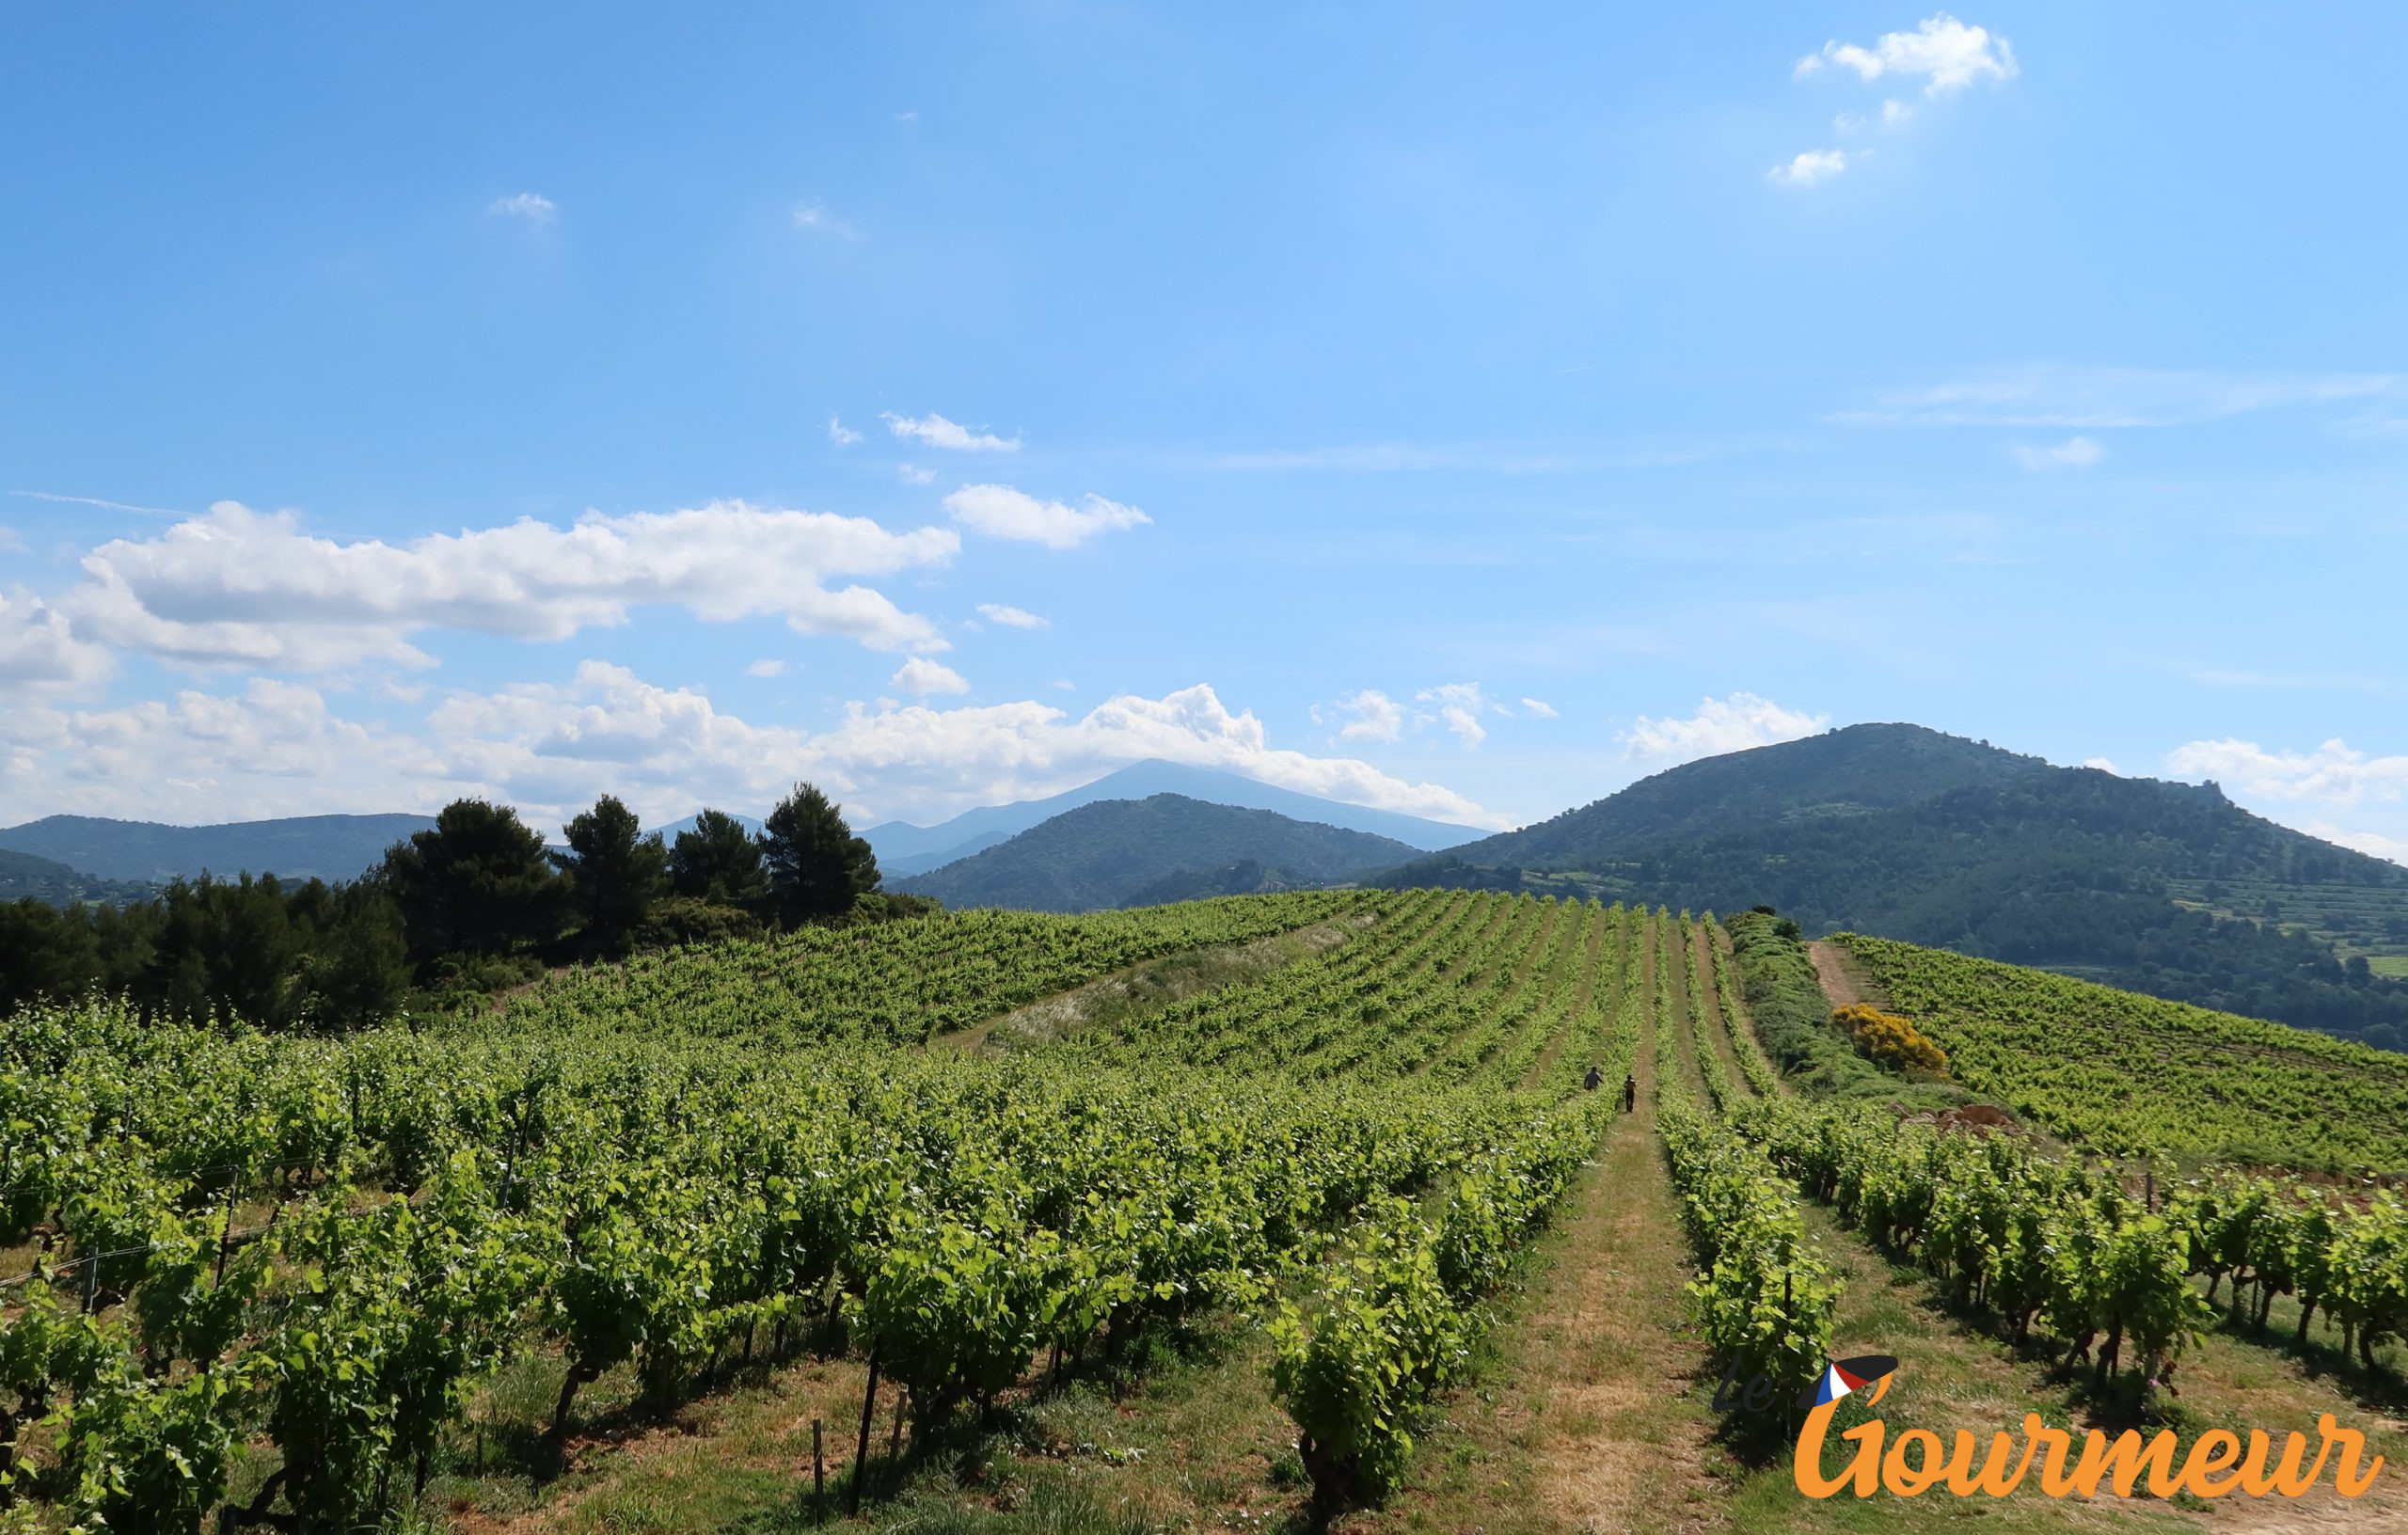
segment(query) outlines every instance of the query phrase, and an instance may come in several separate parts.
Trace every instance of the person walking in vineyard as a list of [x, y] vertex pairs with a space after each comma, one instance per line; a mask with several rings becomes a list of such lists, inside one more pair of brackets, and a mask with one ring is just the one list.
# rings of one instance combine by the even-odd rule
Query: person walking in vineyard
[[1603, 1080], [1603, 1075], [1600, 1068], [1592, 1064], [1584, 1079], [1584, 1090], [1593, 1092], [1601, 1086]]
[[1636, 1092], [1635, 1072], [1626, 1073], [1623, 1096], [1624, 1100], [1624, 1111], [1626, 1115], [1635, 1109]]

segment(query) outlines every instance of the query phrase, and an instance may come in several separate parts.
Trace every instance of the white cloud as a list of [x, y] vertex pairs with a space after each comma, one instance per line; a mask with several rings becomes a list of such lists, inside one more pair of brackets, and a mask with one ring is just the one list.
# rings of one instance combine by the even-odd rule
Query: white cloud
[[1851, 158], [1846, 151], [1832, 149], [1804, 151], [1786, 164], [1774, 166], [1767, 178], [1779, 183], [1802, 187], [1811, 187], [1839, 175], [1846, 169]]
[[557, 205], [546, 197], [531, 192], [522, 192], [497, 199], [488, 205], [487, 214], [494, 215], [520, 217], [535, 223], [548, 223], [556, 214]]
[[935, 469], [923, 467], [907, 462], [896, 465], [898, 477], [908, 483], [926, 485], [937, 478]]
[[1830, 40], [1820, 52], [1800, 58], [1793, 73], [1807, 76], [1830, 64], [1855, 71], [1866, 83], [1886, 76], [1925, 79], [1926, 96], [1937, 97], [1986, 78], [2000, 82], [2014, 78], [2020, 71], [2009, 41], [1941, 12], [1921, 23], [1915, 31], [1884, 33], [1871, 49]]
[[[1349, 719], [1338, 731], [1339, 739], [1393, 743], [1401, 738], [1405, 718], [1402, 706], [1380, 690], [1366, 688], [1337, 700], [1331, 708]], [[1315, 710], [1315, 721], [1320, 722], [1320, 712]]]
[[1051, 622], [1043, 617], [1018, 608], [1000, 604], [979, 604], [976, 610], [990, 621], [1008, 627], [1026, 629], [1039, 629], [1049, 627]]
[[916, 123], [919, 119], [919, 114], [914, 110], [904, 110], [895, 114], [894, 119], [896, 122], [908, 124]]
[[1070, 548], [1100, 533], [1150, 523], [1144, 512], [1089, 494], [1075, 507], [1060, 501], [1042, 500], [1008, 486], [973, 483], [945, 496], [944, 504], [964, 526], [998, 538], [1039, 543], [1056, 549]]
[[2047, 447], [2020, 446], [2015, 451], [2018, 459], [2027, 470], [2039, 471], [2063, 467], [2087, 468], [2099, 463], [2107, 454], [2103, 446], [2089, 437], [2076, 435], [2064, 443]]
[[1913, 117], [1914, 108], [1903, 102], [1895, 99], [1888, 99], [1883, 102], [1881, 117], [1882, 126], [1886, 129], [1894, 129], [1902, 126]]
[[1560, 717], [1560, 711], [1552, 705], [1533, 698], [1524, 697], [1520, 701], [1525, 710], [1534, 718], [1545, 719], [1555, 719]]
[[779, 658], [762, 658], [751, 662], [745, 669], [748, 675], [763, 679], [773, 679], [783, 675], [788, 669], [788, 661]]
[[106, 649], [74, 635], [68, 615], [23, 588], [0, 592], [0, 695], [82, 689], [103, 680], [114, 667]]
[[811, 232], [826, 234], [847, 240], [860, 239], [859, 231], [848, 222], [833, 214], [821, 203], [815, 201], [798, 206], [793, 212], [792, 222], [796, 229]]
[[936, 694], [965, 694], [970, 691], [970, 685], [959, 673], [945, 666], [922, 657], [912, 657], [905, 661], [890, 680], [889, 686], [900, 692], [922, 698]]
[[1818, 733], [1827, 727], [1830, 717], [1793, 711], [1751, 693], [1737, 691], [1721, 700], [1704, 698], [1697, 714], [1686, 719], [1657, 719], [1640, 715], [1630, 731], [1621, 733], [1625, 758], [1665, 766], [1799, 738]]
[[963, 451], [1018, 451], [1022, 443], [1017, 436], [1008, 439], [963, 426], [934, 413], [919, 418], [907, 418], [888, 411], [880, 415], [895, 436], [918, 441], [934, 448]]
[[2084, 760], [2081, 766], [2121, 777], [2119, 768], [2112, 760], [2104, 757], [2092, 757]]
[[840, 448], [857, 444], [863, 440], [863, 435], [859, 431], [844, 426], [839, 417], [832, 416], [829, 420], [827, 429], [830, 441]]
[[121, 709], [84, 713], [40, 705], [0, 711], [0, 799], [26, 817], [62, 812], [192, 821], [344, 811], [432, 810], [457, 795], [489, 795], [518, 805], [535, 824], [554, 824], [611, 791], [654, 822], [688, 814], [701, 802], [761, 811], [800, 778], [816, 783], [845, 802], [857, 825], [899, 815], [930, 821], [972, 806], [1058, 793], [1118, 766], [1151, 757], [1228, 770], [1327, 798], [1493, 830], [1507, 823], [1442, 785], [1396, 780], [1359, 761], [1272, 749], [1255, 715], [1229, 712], [1207, 685], [1156, 698], [1116, 697], [1080, 718], [1034, 700], [978, 706], [850, 705], [826, 733], [755, 724], [720, 710], [699, 690], [654, 687], [625, 668], [588, 660], [565, 685], [531, 684], [443, 698], [414, 730], [389, 730], [336, 718], [314, 689], [259, 678], [228, 697], [191, 691]]
[[1416, 694], [1417, 702], [1434, 704], [1436, 720], [1459, 738], [1466, 750], [1477, 748], [1486, 737], [1487, 732], [1478, 719], [1485, 704], [1480, 685], [1475, 683], [1445, 684], [1421, 690]]
[[2176, 749], [2166, 756], [2167, 769], [2177, 777], [2215, 780], [2238, 798], [2316, 803], [2337, 809], [2353, 809], [2368, 799], [2391, 801], [2408, 799], [2408, 755], [2370, 757], [2335, 737], [2310, 752], [2270, 751], [2253, 742], [2227, 738], [2194, 741]]
[[894, 533], [870, 519], [722, 502], [666, 514], [588, 514], [567, 528], [532, 520], [390, 545], [372, 540], [347, 544], [308, 535], [290, 514], [263, 514], [227, 501], [149, 540], [113, 540], [84, 559], [87, 581], [56, 600], [79, 636], [189, 665], [325, 671], [373, 660], [407, 665], [432, 664], [408, 638], [426, 629], [457, 629], [537, 641], [562, 640], [587, 626], [622, 625], [640, 605], [679, 606], [710, 623], [774, 613], [800, 634], [848, 637], [873, 649], [935, 651], [949, 648], [929, 619], [904, 611], [875, 589], [831, 582], [943, 563], [959, 550], [958, 534], [938, 527]]
[[2343, 830], [2323, 822], [2311, 822], [2297, 829], [2311, 835], [2363, 853], [2408, 866], [2408, 840], [2370, 831], [2353, 831]]

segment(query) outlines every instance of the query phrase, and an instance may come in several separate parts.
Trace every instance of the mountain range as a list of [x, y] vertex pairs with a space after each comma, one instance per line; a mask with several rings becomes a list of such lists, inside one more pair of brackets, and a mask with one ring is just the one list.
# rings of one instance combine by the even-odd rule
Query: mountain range
[[974, 809], [927, 828], [894, 820], [861, 830], [888, 878], [923, 874], [975, 854], [1072, 809], [1102, 800], [1140, 800], [1164, 793], [1230, 807], [1269, 811], [1293, 819], [1386, 837], [1422, 852], [1450, 847], [1478, 835], [1477, 830], [1373, 808], [1352, 805], [1267, 784], [1232, 773], [1149, 759], [1118, 769], [1080, 787], [1043, 799]]
[[1076, 807], [938, 870], [886, 881], [891, 889], [939, 897], [947, 907], [995, 906], [1073, 912], [1224, 894], [1343, 882], [1412, 858], [1417, 850], [1402, 841], [1328, 824], [1302, 821], [1270, 811], [1212, 803], [1162, 792], [1140, 799], [1107, 799]]
[[376, 864], [388, 846], [436, 823], [431, 816], [403, 814], [320, 815], [189, 827], [75, 815], [54, 815], [0, 831], [0, 850], [28, 853], [103, 879], [156, 882], [210, 872], [230, 878], [243, 872], [272, 873], [288, 879], [350, 879]]
[[2392, 1045], [2408, 1045], [2408, 985], [2374, 974], [2367, 957], [2408, 954], [2408, 869], [2279, 826], [2234, 806], [2218, 788], [2068, 768], [1909, 724], [1867, 724], [1676, 767], [1598, 801], [1516, 831], [1481, 838], [1372, 878], [1369, 883], [1545, 891], [1720, 911], [1771, 903], [1814, 933], [1847, 929], [2085, 976], [2124, 988]]

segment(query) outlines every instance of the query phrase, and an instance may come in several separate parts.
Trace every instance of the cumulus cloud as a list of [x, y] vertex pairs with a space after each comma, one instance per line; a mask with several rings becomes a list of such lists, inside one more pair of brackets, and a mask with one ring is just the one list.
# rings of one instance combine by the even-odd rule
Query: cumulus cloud
[[1520, 701], [1525, 710], [1532, 717], [1542, 719], [1559, 719], [1559, 710], [1550, 704], [1530, 697], [1523, 697]]
[[1630, 730], [1621, 734], [1626, 759], [1665, 766], [1804, 737], [1826, 729], [1830, 717], [1793, 711], [1754, 694], [1738, 690], [1722, 699], [1704, 698], [1697, 714], [1685, 719], [1640, 717]]
[[745, 670], [748, 675], [763, 679], [773, 679], [783, 675], [788, 668], [788, 661], [779, 658], [761, 658], [749, 663]]
[[2336, 737], [2308, 752], [2270, 750], [2251, 741], [2227, 738], [2194, 741], [2175, 749], [2166, 758], [2167, 769], [2177, 777], [2214, 780], [2240, 798], [2314, 803], [2337, 809], [2353, 809], [2368, 800], [2394, 801], [2408, 798], [2408, 755], [2370, 757]]
[[1025, 629], [1038, 629], [1050, 627], [1050, 621], [1043, 617], [1018, 608], [1000, 604], [979, 604], [976, 610], [990, 621], [1007, 627]]
[[488, 206], [488, 214], [516, 217], [539, 224], [549, 222], [556, 214], [557, 205], [546, 197], [531, 192], [523, 192], [495, 199]]
[[936, 470], [906, 462], [896, 465], [898, 477], [908, 483], [923, 485], [930, 483], [936, 479]]
[[2083, 762], [2082, 767], [2101, 771], [2121, 777], [2119, 768], [2112, 760], [2104, 757], [2091, 757]]
[[1881, 116], [1882, 126], [1886, 129], [1894, 129], [1902, 126], [1912, 118], [1914, 109], [1904, 102], [1894, 99], [1884, 100]]
[[1811, 187], [1836, 177], [1846, 169], [1851, 158], [1846, 150], [1832, 149], [1802, 151], [1788, 162], [1775, 166], [1768, 172], [1768, 179], [1778, 183], [1800, 187]]
[[800, 778], [840, 797], [860, 824], [898, 815], [929, 821], [975, 805], [1055, 794], [1128, 763], [1153, 758], [1228, 770], [1306, 793], [1489, 830], [1508, 824], [1443, 785], [1397, 780], [1360, 761], [1275, 749], [1253, 713], [1230, 711], [1206, 684], [1154, 698], [1117, 696], [1080, 717], [1036, 700], [958, 707], [848, 705], [834, 727], [819, 733], [753, 723], [721, 710], [698, 689], [657, 688], [624, 667], [588, 660], [567, 681], [445, 696], [409, 731], [366, 725], [336, 717], [313, 689], [259, 679], [223, 697], [194, 691], [118, 710], [79, 713], [44, 704], [0, 710], [0, 799], [28, 816], [61, 812], [198, 821], [323, 812], [434, 808], [463, 793], [497, 797], [520, 806], [537, 824], [554, 824], [611, 791], [654, 822], [688, 814], [699, 803], [763, 810]]
[[1488, 736], [1479, 718], [1485, 702], [1480, 685], [1475, 683], [1444, 684], [1420, 690], [1416, 695], [1417, 702], [1434, 705], [1435, 720], [1457, 736], [1466, 750], [1477, 748]]
[[228, 501], [151, 539], [111, 541], [84, 559], [87, 581], [57, 600], [79, 636], [190, 665], [302, 671], [334, 669], [372, 660], [408, 665], [432, 664], [408, 638], [428, 629], [455, 629], [531, 640], [562, 640], [587, 626], [622, 625], [640, 605], [680, 606], [708, 623], [774, 613], [800, 634], [849, 638], [876, 650], [940, 651], [950, 647], [928, 619], [901, 609], [876, 589], [835, 581], [943, 563], [959, 549], [958, 534], [937, 527], [894, 533], [870, 519], [723, 502], [665, 514], [588, 514], [567, 528], [530, 519], [504, 527], [424, 536], [400, 545], [314, 538], [290, 514], [261, 514]]
[[0, 592], [0, 696], [80, 690], [104, 679], [114, 667], [105, 648], [75, 636], [67, 614], [25, 590]]
[[863, 440], [863, 435], [859, 431], [846, 427], [839, 417], [832, 416], [829, 420], [827, 429], [830, 441], [840, 448], [857, 444]]
[[2298, 829], [2312, 835], [2374, 857], [2408, 866], [2408, 840], [2370, 831], [2351, 831], [2321, 822], [2311, 822]]
[[[1405, 723], [1404, 707], [1380, 690], [1367, 688], [1336, 700], [1331, 708], [1334, 714], [1344, 720], [1338, 732], [1339, 739], [1393, 743], [1400, 739]], [[1315, 722], [1323, 721], [1321, 711], [1314, 710]]]
[[1044, 500], [1003, 484], [972, 484], [945, 496], [943, 505], [965, 526], [997, 538], [1039, 543], [1055, 549], [1069, 549], [1101, 532], [1133, 528], [1151, 522], [1144, 512], [1089, 493], [1076, 507], [1060, 501]]
[[1925, 95], [1935, 98], [1982, 80], [2003, 81], [2014, 78], [2020, 71], [2008, 40], [1941, 12], [1921, 23], [1913, 32], [1884, 33], [1871, 48], [1833, 40], [1799, 60], [1793, 72], [1801, 78], [1831, 66], [1855, 71], [1865, 83], [1890, 76], [1925, 81]]
[[2100, 444], [2086, 436], [2076, 435], [2061, 444], [2044, 447], [2020, 446], [2016, 449], [2017, 457], [2027, 470], [2039, 471], [2065, 467], [2088, 468], [2104, 458], [2106, 451]]
[[970, 685], [959, 673], [943, 665], [922, 657], [914, 657], [906, 660], [890, 680], [889, 686], [900, 692], [919, 697], [940, 694], [965, 694], [970, 691]]
[[1016, 452], [1022, 446], [1018, 436], [1007, 438], [965, 427], [934, 413], [919, 418], [910, 418], [888, 412], [880, 414], [894, 435], [939, 449], [961, 451]]

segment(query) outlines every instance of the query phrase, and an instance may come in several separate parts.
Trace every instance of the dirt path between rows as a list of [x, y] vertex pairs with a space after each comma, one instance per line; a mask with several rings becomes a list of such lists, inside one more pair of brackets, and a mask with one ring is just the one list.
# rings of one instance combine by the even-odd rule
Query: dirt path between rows
[[1845, 952], [1828, 942], [1818, 941], [1808, 943], [1807, 948], [1824, 993], [1834, 1009], [1871, 1000], [1851, 972]]
[[1415, 1483], [1384, 1509], [1353, 1516], [1339, 1527], [1346, 1532], [1483, 1530], [1488, 1535], [1570, 1535], [1574, 1532], [1638, 1530], [1685, 1532], [1726, 1527], [1722, 1482], [1707, 1473], [1709, 1426], [1703, 1403], [1714, 1382], [1690, 1383], [1704, 1367], [1703, 1349], [1686, 1326], [1687, 1253], [1653, 1115], [1654, 1044], [1644, 1034], [1634, 1068], [1640, 1084], [1638, 1111], [1616, 1120], [1577, 1189], [1517, 1313], [1495, 1335], [1496, 1376], [1451, 1405], [1447, 1424], [1417, 1451]]

